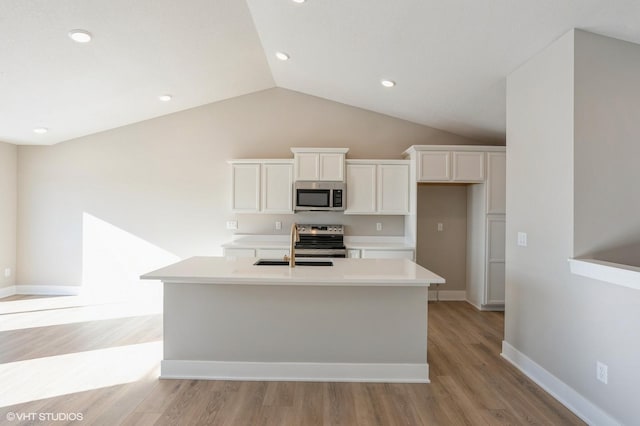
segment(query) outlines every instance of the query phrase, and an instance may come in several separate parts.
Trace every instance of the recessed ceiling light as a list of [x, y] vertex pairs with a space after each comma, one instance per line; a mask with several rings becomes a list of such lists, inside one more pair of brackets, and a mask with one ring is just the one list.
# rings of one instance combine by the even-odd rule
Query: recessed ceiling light
[[172, 96], [168, 94], [166, 94], [158, 96], [158, 98], [160, 101], [167, 102], [171, 100], [172, 98]]
[[290, 57], [287, 53], [279, 51], [275, 53], [276, 58], [282, 61], [287, 61]]
[[292, 0], [293, 2], [298, 3], [300, 4], [305, 2], [305, 0]]
[[37, 134], [44, 134], [48, 132], [48, 128], [43, 127], [33, 128], [33, 132]]
[[382, 81], [381, 79], [381, 84], [385, 87], [390, 88], [395, 86], [396, 84], [394, 81], [390, 80], [383, 79]]
[[76, 29], [69, 31], [68, 36], [74, 41], [80, 43], [86, 43], [90, 41], [91, 41], [92, 37], [90, 33], [88, 31], [80, 29]]

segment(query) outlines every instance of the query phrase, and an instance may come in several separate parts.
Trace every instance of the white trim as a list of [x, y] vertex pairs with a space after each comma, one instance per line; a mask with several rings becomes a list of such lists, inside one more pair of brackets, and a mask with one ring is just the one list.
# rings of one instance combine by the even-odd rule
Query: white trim
[[3, 298], [15, 295], [16, 293], [16, 287], [14, 286], [9, 286], [1, 288], [0, 289], [0, 298]]
[[501, 356], [511, 363], [523, 373], [570, 410], [588, 424], [601, 426], [612, 425], [620, 425], [621, 423], [617, 421], [611, 416], [594, 404], [535, 362], [512, 346], [507, 342], [503, 340]]
[[59, 286], [37, 285], [18, 285], [14, 287], [16, 288], [15, 294], [24, 295], [50, 295], [71, 296], [80, 295], [81, 291], [81, 286]]
[[255, 159], [251, 158], [249, 159], [237, 159], [227, 160], [227, 164], [247, 164], [251, 163], [256, 164], [294, 164], [294, 159]]
[[337, 153], [346, 154], [349, 150], [349, 148], [338, 148], [316, 147], [291, 147], [290, 149], [292, 153], [296, 154], [297, 153]]
[[622, 286], [636, 289], [640, 289], [640, 267], [620, 264], [593, 259], [569, 259], [571, 273]]
[[208, 380], [307, 381], [342, 382], [414, 383], [429, 383], [429, 368], [427, 363], [421, 364], [379, 363], [307, 363], [285, 362], [235, 362], [184, 360], [161, 360], [161, 379], [201, 379]]
[[479, 305], [475, 303], [468, 299], [466, 299], [466, 302], [473, 306], [475, 308], [480, 311], [505, 311], [505, 305], [503, 304], [487, 304]]
[[[429, 301], [437, 301], [435, 300], [444, 301], [466, 301], [466, 290], [437, 290], [432, 287], [436, 284], [431, 284], [429, 291]], [[436, 292], [438, 293], [438, 297], [436, 297]]]
[[497, 146], [475, 145], [414, 145], [405, 150], [402, 154], [403, 156], [407, 156], [413, 153], [424, 151], [453, 151], [498, 152], [506, 152], [506, 146]]

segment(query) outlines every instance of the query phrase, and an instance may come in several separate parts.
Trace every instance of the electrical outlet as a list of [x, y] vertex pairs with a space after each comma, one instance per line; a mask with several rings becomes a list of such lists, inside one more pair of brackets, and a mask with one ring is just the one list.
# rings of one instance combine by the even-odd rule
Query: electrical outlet
[[280, 221], [276, 221], [275, 224], [275, 229], [277, 230], [281, 230], [282, 228], [282, 222]]
[[226, 229], [234, 230], [238, 229], [238, 225], [237, 221], [227, 221], [226, 224]]
[[442, 232], [443, 230], [443, 223], [438, 223], [437, 226], [437, 230], [438, 232]]
[[10, 277], [11, 275], [11, 268], [5, 268], [4, 271], [4, 276], [6, 277]]
[[376, 222], [376, 230], [378, 231], [382, 231], [382, 223], [378, 222], [377, 224]]
[[606, 364], [602, 363], [599, 361], [597, 361], [596, 376], [597, 380], [605, 384], [609, 383], [608, 382], [608, 367]]
[[526, 247], [527, 245], [527, 233], [523, 232], [518, 232], [517, 235], [517, 245], [519, 246]]

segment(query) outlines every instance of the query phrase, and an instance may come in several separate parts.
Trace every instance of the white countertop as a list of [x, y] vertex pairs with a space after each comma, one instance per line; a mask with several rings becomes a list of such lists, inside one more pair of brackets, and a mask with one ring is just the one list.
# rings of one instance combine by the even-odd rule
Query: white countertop
[[411, 261], [404, 259], [331, 259], [334, 266], [299, 266], [292, 268], [285, 266], [257, 266], [253, 265], [257, 258], [193, 257], [143, 275], [141, 279], [152, 279], [172, 283], [234, 284], [255, 285], [304, 285], [308, 284], [326, 286], [419, 286], [426, 287], [432, 284], [441, 284], [446, 282], [443, 278]]

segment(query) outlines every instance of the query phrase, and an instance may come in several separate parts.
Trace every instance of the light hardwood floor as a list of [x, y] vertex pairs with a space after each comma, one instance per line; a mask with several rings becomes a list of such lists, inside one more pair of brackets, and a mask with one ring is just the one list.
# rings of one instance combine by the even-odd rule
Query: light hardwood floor
[[[496, 312], [479, 312], [465, 302], [438, 302], [429, 304], [428, 357], [431, 384], [391, 384], [158, 380], [159, 341], [162, 337], [161, 314], [82, 321], [56, 325], [12, 329], [5, 327], [0, 333], [0, 392], [10, 396], [15, 392], [27, 392], [23, 403], [0, 407], [0, 424], [48, 424], [38, 419], [32, 422], [8, 421], [13, 413], [32, 416], [81, 413], [83, 421], [74, 424], [107, 425], [169, 424], [180, 425], [214, 424], [219, 425], [478, 425], [516, 424], [564, 425], [583, 424], [578, 418], [499, 356], [503, 334], [504, 315]], [[140, 362], [132, 377], [119, 376], [119, 372], [143, 352], [126, 352], [131, 349], [150, 348], [152, 353], [148, 362]], [[60, 377], [49, 379], [42, 373], [30, 373], [36, 365], [50, 359], [58, 363], [52, 367]], [[40, 388], [55, 396], [29, 401], [28, 391]], [[65, 390], [56, 395], [55, 383], [62, 386], [69, 383], [77, 384], [82, 391]], [[0, 308], [3, 303], [31, 299], [17, 296], [0, 300]], [[11, 318], [20, 312], [0, 314], [0, 321]], [[59, 309], [79, 309], [70, 307], [51, 309], [50, 315], [60, 315]], [[66, 368], [64, 362], [72, 363], [72, 372], [58, 371]], [[88, 378], [96, 375], [102, 377], [94, 383]], [[60, 421], [50, 421], [54, 425], [66, 424]]]

